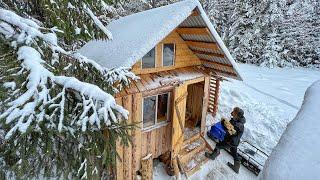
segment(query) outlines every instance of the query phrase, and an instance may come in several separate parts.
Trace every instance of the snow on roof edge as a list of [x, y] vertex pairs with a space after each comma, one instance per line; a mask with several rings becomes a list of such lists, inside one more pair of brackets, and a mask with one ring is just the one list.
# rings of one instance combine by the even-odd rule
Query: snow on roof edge
[[[199, 1], [197, 0], [184, 0], [175, 3], [147, 10], [136, 13], [126, 16], [122, 17], [117, 20], [110, 23], [110, 25], [115, 22], [120, 20], [121, 21], [129, 17], [135, 16], [135, 15], [156, 10], [164, 9], [167, 7], [166, 6], [182, 4], [189, 2], [191, 3], [189, 5], [190, 11], [187, 12], [187, 11], [183, 14], [179, 14], [179, 16], [173, 17], [171, 18], [176, 20], [174, 21], [170, 21], [170, 24], [167, 23], [166, 28], [162, 28], [158, 30], [166, 29], [166, 31], [159, 34], [155, 37], [150, 37], [154, 40], [149, 40], [149, 43], [145, 43], [150, 45], [146, 47], [142, 47], [136, 52], [141, 52], [133, 56], [131, 56], [127, 59], [125, 64], [129, 67], [131, 67], [148, 52], [153, 48], [162, 40], [173, 31], [186, 19], [191, 15], [193, 10], [198, 6]], [[180, 22], [178, 23], [173, 23], [175, 22]], [[185, 8], [189, 9], [186, 7], [185, 7]]]
[[[206, 25], [215, 39], [218, 45], [228, 60], [231, 64], [236, 75], [232, 77], [239, 80], [243, 80], [238, 66], [212, 24], [198, 0], [186, 0], [178, 2], [172, 4], [148, 10], [122, 17], [112, 22], [106, 27], [115, 35], [113, 40], [109, 40], [109, 42], [98, 41], [96, 40], [90, 41], [78, 51], [81, 54], [97, 61], [97, 63], [108, 68], [114, 68], [120, 66], [131, 67], [149, 51], [158, 43], [175, 29], [186, 19], [190, 16], [193, 10], [198, 10]], [[140, 18], [140, 24], [142, 21], [140, 16], [156, 14], [163, 11], [171, 14], [170, 19], [174, 19], [164, 21], [161, 26], [156, 29], [157, 33], [151, 33], [147, 31], [149, 39], [147, 41], [143, 42], [138, 41], [134, 47], [134, 51], [130, 50], [126, 55], [123, 51], [124, 38], [116, 37], [122, 31], [116, 30], [124, 24], [129, 23], [127, 26], [132, 26], [128, 20], [132, 20], [136, 18]], [[110, 49], [107, 54], [102, 54], [98, 51], [106, 51], [106, 49]], [[129, 47], [133, 45], [129, 43], [130, 37], [126, 42]], [[104, 58], [108, 56], [108, 61]], [[165, 15], [164, 18], [169, 19]], [[123, 46], [119, 46], [120, 43]], [[119, 41], [117, 42], [112, 42], [113, 41]], [[110, 45], [114, 44], [114, 46]]]

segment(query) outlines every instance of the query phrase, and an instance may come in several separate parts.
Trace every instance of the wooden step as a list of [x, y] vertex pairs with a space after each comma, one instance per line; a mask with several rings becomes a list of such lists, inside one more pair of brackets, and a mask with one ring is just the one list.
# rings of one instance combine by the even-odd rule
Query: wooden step
[[200, 138], [187, 145], [181, 150], [179, 154], [180, 160], [183, 163], [185, 163], [189, 161], [193, 156], [201, 151], [203, 151], [206, 147], [206, 143]]
[[205, 152], [209, 152], [209, 149], [203, 149], [205, 150], [201, 151], [194, 155], [194, 157], [188, 162], [189, 163], [184, 165], [184, 171], [186, 176], [189, 177], [199, 170], [203, 164], [204, 164], [209, 160], [206, 156], [205, 158]]
[[188, 132], [188, 130], [185, 130], [184, 136], [184, 140], [183, 145], [184, 146], [187, 144], [189, 144], [193, 141], [199, 138], [200, 138], [200, 129], [196, 130], [198, 131], [190, 132], [192, 131]]
[[205, 140], [200, 134], [194, 136], [186, 141], [184, 143], [180, 152], [179, 151], [178, 160], [179, 166], [182, 172], [188, 177], [190, 176], [200, 169], [201, 165], [202, 165], [208, 161], [208, 158], [205, 157], [205, 152], [211, 152], [212, 150], [211, 148]]

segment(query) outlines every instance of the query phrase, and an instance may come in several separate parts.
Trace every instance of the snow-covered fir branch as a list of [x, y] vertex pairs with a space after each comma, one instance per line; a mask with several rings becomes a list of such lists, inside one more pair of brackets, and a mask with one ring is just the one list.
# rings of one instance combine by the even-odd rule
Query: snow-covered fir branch
[[[61, 16], [56, 14], [47, 19], [36, 20], [26, 12], [14, 11], [9, 9], [26, 5], [24, 1], [18, 1], [16, 6], [1, 5], [0, 14], [0, 64], [1, 68], [0, 75], [0, 155], [5, 158], [0, 160], [0, 175], [4, 171], [16, 177], [67, 177], [90, 178], [104, 174], [105, 169], [100, 167], [114, 163], [115, 153], [114, 144], [119, 138], [124, 144], [128, 144], [128, 130], [134, 127], [121, 120], [128, 118], [128, 113], [122, 106], [118, 105], [112, 95], [137, 77], [127, 68], [108, 69], [101, 66], [94, 61], [76, 53], [76, 48], [88, 37], [102, 37], [91, 28], [95, 26], [104, 33], [106, 38], [111, 36], [95, 14], [96, 7], [89, 3], [84, 10], [83, 4], [68, 4], [67, 10], [74, 9], [72, 17], [82, 9], [92, 22], [83, 21], [82, 28], [87, 27], [86, 34], [74, 34], [74, 40], [70, 41], [71, 32], [65, 29], [66, 27], [60, 24], [59, 28], [51, 25], [50, 18]], [[59, 13], [64, 2], [60, 1], [59, 7], [55, 9], [55, 13]], [[86, 158], [86, 168], [81, 169], [79, 162], [83, 162]], [[52, 2], [43, 1], [42, 7], [47, 7], [47, 3], [52, 6]], [[73, 21], [78, 27], [81, 21]], [[22, 13], [23, 17], [15, 13], [16, 12]], [[49, 28], [44, 26], [49, 24]], [[28, 168], [32, 164], [33, 168]]]
[[[101, 128], [101, 123], [105, 123], [108, 127], [111, 123], [110, 121], [117, 122], [115, 112], [120, 113], [123, 117], [127, 117], [128, 112], [120, 106], [116, 104], [115, 100], [112, 96], [95, 85], [80, 81], [74, 77], [59, 76], [50, 71], [46, 67], [46, 61], [42, 59], [41, 54], [43, 51], [38, 44], [42, 41], [53, 53], [70, 54], [57, 45], [57, 38], [54, 32], [46, 33], [41, 32], [41, 27], [36, 23], [29, 19], [23, 18], [12, 12], [4, 9], [0, 9], [0, 18], [1, 22], [0, 31], [11, 43], [13, 47], [17, 48], [18, 59], [21, 63], [22, 73], [27, 70], [28, 74], [25, 84], [27, 90], [19, 97], [8, 103], [9, 107], [0, 115], [0, 119], [6, 119], [6, 124], [11, 124], [11, 129], [6, 135], [6, 139], [10, 138], [16, 131], [23, 133], [35, 122], [41, 122], [45, 120], [47, 116], [52, 117], [46, 111], [46, 107], [56, 103], [61, 104], [61, 106], [55, 106], [51, 112], [56, 112], [57, 108], [60, 113], [56, 115], [60, 120], [47, 126], [56, 127], [60, 131], [71, 128], [78, 129], [74, 126], [80, 126], [83, 131], [87, 130], [88, 122], [98, 128]], [[76, 92], [81, 96], [83, 109], [79, 120], [74, 124], [70, 124], [64, 123], [64, 103], [66, 94], [66, 90], [71, 90]], [[82, 56], [76, 54], [71, 56], [76, 60], [80, 60], [81, 62], [90, 63], [109, 79], [107, 80], [110, 85], [117, 81], [122, 81], [128, 84], [130, 78], [135, 78], [134, 74], [125, 68], [115, 69], [111, 71], [104, 69], [93, 61], [89, 60]], [[56, 85], [61, 86], [62, 91], [56, 96], [51, 96], [50, 89]]]

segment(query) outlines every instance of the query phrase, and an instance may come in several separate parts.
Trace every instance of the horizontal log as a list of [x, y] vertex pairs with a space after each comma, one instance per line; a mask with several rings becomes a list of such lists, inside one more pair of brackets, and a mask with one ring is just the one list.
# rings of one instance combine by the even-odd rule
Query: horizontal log
[[202, 54], [210, 56], [215, 56], [216, 57], [223, 58], [226, 56], [224, 54], [220, 54], [216, 53], [208, 52], [196, 50], [191, 50], [195, 53], [198, 54]]
[[232, 67], [230, 68], [232, 68], [234, 67], [230, 64], [226, 64], [222, 63], [209, 60], [205, 59], [199, 59], [203, 61], [204, 61], [209, 64], [215, 66], [224, 66], [228, 68]]
[[213, 67], [212, 69], [216, 72], [228, 75], [233, 77], [237, 77], [237, 74], [230, 72], [220, 70]]
[[213, 43], [212, 41], [212, 43], [197, 41], [192, 41], [186, 40], [188, 41], [185, 41], [188, 46], [192, 46], [200, 48], [210, 49], [215, 50], [219, 50], [219, 48], [217, 44], [218, 43]]
[[210, 33], [210, 31], [206, 28], [177, 28], [176, 31], [177, 33], [182, 34], [187, 34], [191, 35], [189, 34], [200, 35], [209, 35]]

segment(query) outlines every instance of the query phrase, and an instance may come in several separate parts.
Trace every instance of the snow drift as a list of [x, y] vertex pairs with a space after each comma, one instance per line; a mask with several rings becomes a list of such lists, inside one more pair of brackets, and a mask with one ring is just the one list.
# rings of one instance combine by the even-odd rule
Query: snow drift
[[320, 158], [319, 153], [320, 143], [319, 139], [320, 135], [320, 80], [311, 85], [307, 90], [305, 94], [303, 103], [297, 115], [288, 125], [279, 142], [271, 154], [265, 165], [264, 169], [260, 176], [260, 179], [317, 179], [320, 168]]

